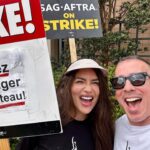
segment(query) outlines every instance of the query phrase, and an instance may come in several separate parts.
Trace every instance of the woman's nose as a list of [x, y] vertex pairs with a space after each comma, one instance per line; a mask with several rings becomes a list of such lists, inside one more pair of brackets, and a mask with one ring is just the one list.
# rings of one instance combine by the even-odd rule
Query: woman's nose
[[92, 86], [90, 84], [86, 84], [84, 90], [88, 92], [90, 92], [92, 90]]

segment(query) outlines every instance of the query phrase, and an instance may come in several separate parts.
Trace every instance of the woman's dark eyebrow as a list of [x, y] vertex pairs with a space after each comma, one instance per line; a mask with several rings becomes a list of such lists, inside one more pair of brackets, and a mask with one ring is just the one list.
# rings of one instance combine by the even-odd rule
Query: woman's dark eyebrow
[[75, 79], [86, 80], [85, 78], [80, 77], [76, 76], [78, 77], [75, 77]]
[[[80, 79], [85, 81], [86, 79], [82, 77], [75, 77], [75, 79]], [[92, 79], [92, 81], [99, 81], [97, 77], [96, 79]]]

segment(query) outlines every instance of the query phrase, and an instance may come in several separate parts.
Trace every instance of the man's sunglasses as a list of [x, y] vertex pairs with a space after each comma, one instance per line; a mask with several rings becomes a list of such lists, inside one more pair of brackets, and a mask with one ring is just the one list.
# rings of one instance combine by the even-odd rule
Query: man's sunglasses
[[146, 78], [147, 76], [150, 77], [150, 74], [149, 76], [146, 72], [142, 72], [140, 73], [131, 74], [130, 76], [124, 77], [123, 76], [115, 77], [110, 80], [113, 88], [116, 89], [120, 89], [124, 88], [127, 78], [133, 86], [141, 86], [145, 84]]

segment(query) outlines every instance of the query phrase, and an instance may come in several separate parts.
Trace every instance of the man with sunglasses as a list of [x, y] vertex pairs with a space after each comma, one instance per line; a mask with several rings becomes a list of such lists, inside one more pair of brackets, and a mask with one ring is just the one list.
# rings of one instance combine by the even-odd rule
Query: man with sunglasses
[[122, 59], [117, 65], [115, 71], [115, 77], [111, 79], [111, 81], [112, 85], [115, 90], [115, 96], [117, 100], [126, 113], [122, 116], [116, 121], [116, 126], [115, 137], [114, 150], [150, 150], [150, 66], [149, 62], [148, 62], [141, 58], [137, 56], [129, 56], [127, 57]]

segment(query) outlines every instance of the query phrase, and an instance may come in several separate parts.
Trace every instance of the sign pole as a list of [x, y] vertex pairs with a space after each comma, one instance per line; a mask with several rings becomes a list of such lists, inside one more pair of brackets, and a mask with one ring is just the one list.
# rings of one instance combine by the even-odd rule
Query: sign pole
[[75, 38], [69, 38], [69, 46], [71, 58], [71, 62], [73, 62], [77, 60], [76, 46], [75, 43]]
[[10, 146], [9, 141], [8, 139], [0, 139], [0, 150], [10, 150]]

